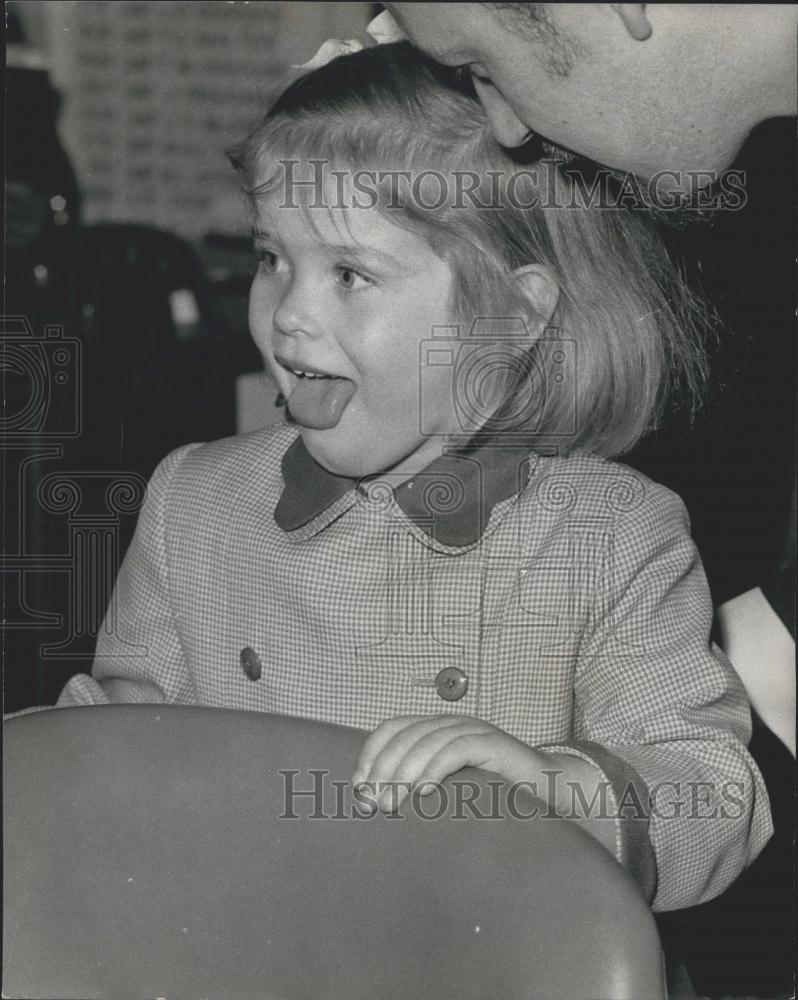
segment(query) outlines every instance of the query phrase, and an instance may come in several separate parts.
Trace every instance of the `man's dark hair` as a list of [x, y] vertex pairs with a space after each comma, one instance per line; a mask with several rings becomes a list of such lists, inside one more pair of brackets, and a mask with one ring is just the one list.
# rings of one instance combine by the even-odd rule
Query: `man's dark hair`
[[552, 20], [546, 4], [538, 3], [483, 3], [482, 6], [499, 14], [510, 29], [533, 42], [539, 43], [546, 53], [542, 62], [547, 73], [552, 76], [568, 76], [581, 49], [572, 38], [563, 34]]

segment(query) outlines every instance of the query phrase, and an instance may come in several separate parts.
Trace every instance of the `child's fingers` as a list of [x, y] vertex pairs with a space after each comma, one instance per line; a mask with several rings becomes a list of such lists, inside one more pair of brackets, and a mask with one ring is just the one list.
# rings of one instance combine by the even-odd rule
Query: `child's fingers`
[[391, 780], [398, 762], [419, 739], [428, 733], [438, 729], [456, 725], [461, 719], [456, 716], [408, 716], [387, 720], [370, 736], [361, 752], [353, 783], [356, 784], [360, 781], [378, 782]]
[[[396, 808], [412, 788], [430, 776], [430, 761], [437, 760], [448, 745], [463, 746], [463, 741], [485, 733], [490, 727], [479, 719], [462, 718], [453, 724], [439, 725], [433, 729], [417, 726], [405, 731], [387, 747], [372, 769], [371, 777], [378, 789], [381, 783], [388, 783], [394, 787], [386, 788], [380, 799], [380, 806], [384, 809]], [[464, 766], [452, 758], [452, 770], [442, 773], [440, 780]], [[409, 743], [410, 737], [415, 737], [414, 742]]]
[[422, 721], [427, 721], [434, 718], [429, 716], [398, 716], [382, 722], [373, 733], [369, 736], [360, 752], [352, 779], [353, 786], [369, 779], [374, 762], [382, 752], [385, 746], [389, 744], [398, 734]]
[[429, 755], [420, 756], [411, 764], [403, 765], [402, 777], [394, 782], [378, 801], [379, 807], [385, 811], [396, 809], [411, 791], [416, 791], [422, 796], [429, 794], [449, 776], [468, 766], [495, 770], [495, 762], [501, 751], [503, 742], [509, 738], [501, 732], [487, 730], [484, 726], [480, 731], [467, 728], [441, 734], [445, 738], [438, 741], [437, 751]]
[[438, 784], [450, 775], [464, 767], [478, 767], [492, 770], [503, 745], [511, 738], [492, 727], [483, 729], [479, 732], [463, 732], [441, 745], [436, 753], [426, 761], [423, 771], [417, 776], [416, 783], [427, 782], [431, 785]]

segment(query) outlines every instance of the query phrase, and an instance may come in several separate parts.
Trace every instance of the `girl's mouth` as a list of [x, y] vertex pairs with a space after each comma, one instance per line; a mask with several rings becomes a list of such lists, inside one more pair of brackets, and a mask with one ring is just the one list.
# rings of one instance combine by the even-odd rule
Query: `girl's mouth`
[[352, 380], [313, 368], [298, 368], [276, 359], [281, 366], [291, 373], [297, 381], [287, 396], [287, 409], [292, 419], [300, 426], [313, 429], [329, 429], [335, 427], [340, 420], [347, 405], [354, 394], [356, 387]]
[[332, 378], [337, 377], [326, 373], [314, 370], [307, 370], [292, 368], [288, 368], [292, 373], [298, 377], [303, 378]]

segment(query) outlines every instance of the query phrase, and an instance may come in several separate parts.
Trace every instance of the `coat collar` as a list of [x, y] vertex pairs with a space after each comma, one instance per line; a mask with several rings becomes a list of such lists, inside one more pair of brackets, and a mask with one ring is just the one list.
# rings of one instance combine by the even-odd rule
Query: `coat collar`
[[[479, 542], [496, 504], [520, 493], [529, 480], [530, 447], [486, 438], [462, 448], [446, 452], [416, 476], [400, 483], [393, 491], [394, 502], [409, 520], [442, 546], [461, 548]], [[299, 435], [288, 448], [282, 459], [283, 490], [274, 512], [275, 523], [286, 533], [306, 529], [324, 513], [330, 515], [309, 534], [317, 534], [356, 501], [358, 494], [367, 498], [375, 494], [375, 486], [383, 484], [391, 485], [389, 473], [360, 480], [334, 475], [314, 461]], [[350, 493], [349, 503], [342, 501]]]

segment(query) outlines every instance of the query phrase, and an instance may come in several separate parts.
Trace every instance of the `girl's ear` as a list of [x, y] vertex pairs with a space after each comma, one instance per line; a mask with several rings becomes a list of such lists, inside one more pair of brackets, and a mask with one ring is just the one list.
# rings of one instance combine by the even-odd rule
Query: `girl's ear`
[[543, 327], [549, 323], [557, 305], [560, 292], [559, 284], [551, 270], [544, 265], [536, 264], [529, 264], [517, 269], [514, 273], [515, 280], [519, 291], [532, 307], [534, 316]]

